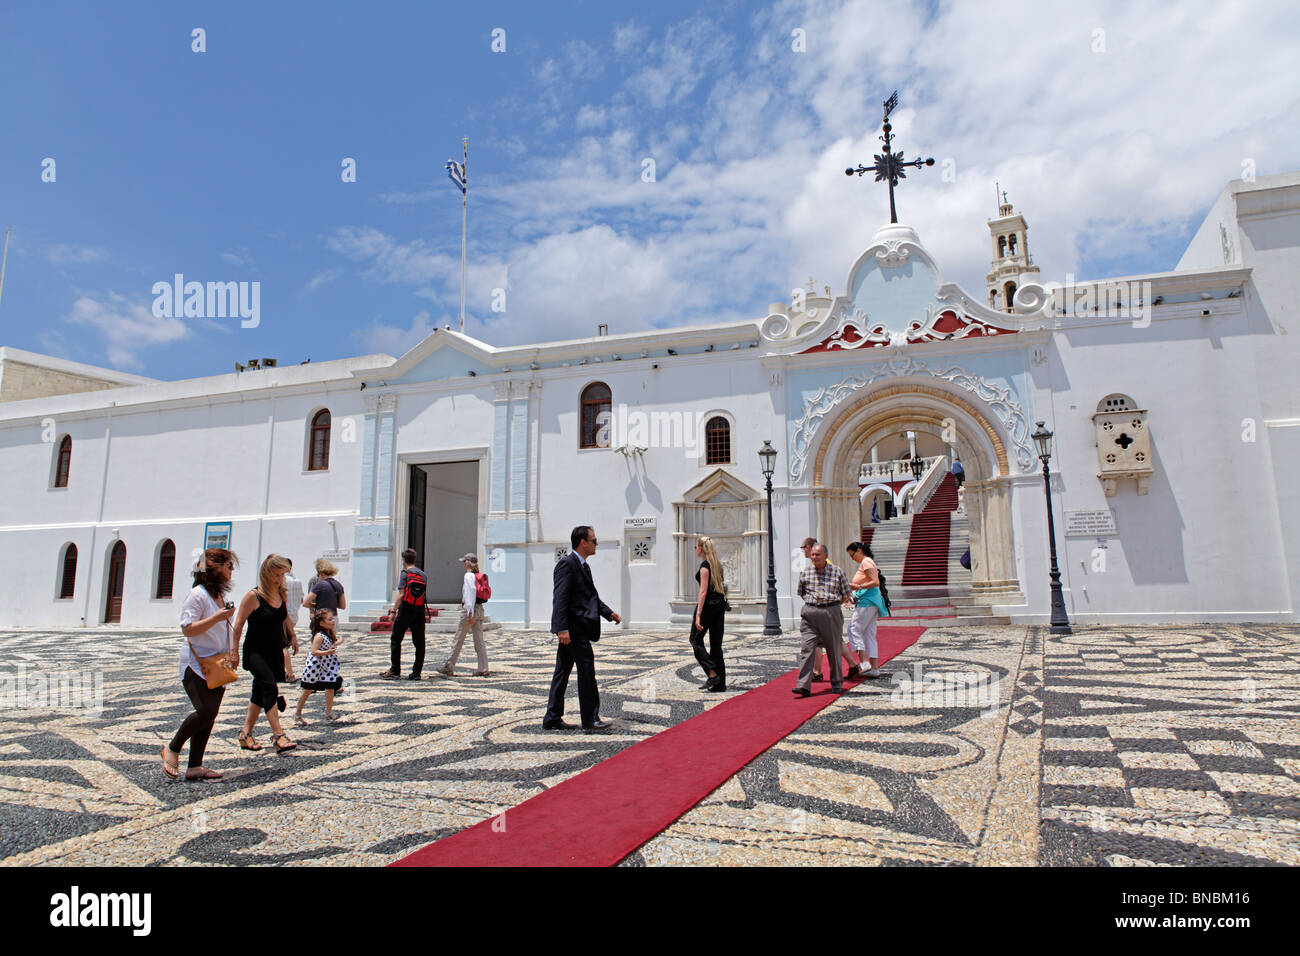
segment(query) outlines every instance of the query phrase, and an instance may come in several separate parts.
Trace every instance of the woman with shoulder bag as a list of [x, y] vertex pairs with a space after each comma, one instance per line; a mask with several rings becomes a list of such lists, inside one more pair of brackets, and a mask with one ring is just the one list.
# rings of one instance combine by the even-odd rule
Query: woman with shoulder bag
[[224, 682], [233, 674], [238, 659], [229, 624], [235, 608], [223, 598], [230, 588], [233, 569], [239, 562], [229, 550], [212, 548], [204, 550], [193, 572], [194, 586], [183, 602], [181, 618], [183, 640], [180, 653], [180, 674], [184, 689], [195, 709], [185, 720], [170, 743], [162, 748], [163, 770], [169, 777], [178, 778], [179, 751], [189, 742], [190, 750], [185, 780], [221, 780], [222, 775], [203, 766], [204, 753], [225, 692]]
[[[696, 658], [707, 675], [706, 682], [701, 686], [701, 690], [720, 693], [726, 690], [725, 664], [722, 651], [725, 612], [731, 609], [725, 597], [724, 571], [713, 542], [708, 536], [702, 536], [697, 539], [696, 554], [702, 561], [695, 577], [700, 586], [689, 639]], [[706, 630], [710, 638], [709, 651], [705, 653], [703, 640]]]
[[262, 746], [251, 739], [259, 713], [264, 710], [273, 732], [275, 749], [280, 753], [297, 748], [296, 744], [284, 732], [278, 716], [287, 708], [284, 699], [279, 693], [277, 683], [284, 681], [284, 638], [286, 627], [292, 630], [292, 622], [288, 620], [284, 575], [288, 569], [288, 561], [277, 554], [270, 554], [260, 567], [258, 586], [242, 598], [234, 624], [234, 639], [238, 644], [246, 621], [248, 625], [248, 633], [243, 645], [243, 667], [254, 677], [247, 716], [238, 738], [239, 746], [247, 750], [260, 750]]

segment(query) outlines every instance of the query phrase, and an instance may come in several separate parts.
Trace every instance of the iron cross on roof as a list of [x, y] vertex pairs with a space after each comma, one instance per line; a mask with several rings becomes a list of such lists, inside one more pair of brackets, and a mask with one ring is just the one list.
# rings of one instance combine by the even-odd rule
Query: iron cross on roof
[[892, 126], [889, 121], [890, 113], [898, 106], [898, 94], [895, 90], [884, 103], [883, 136], [879, 137], [884, 143], [883, 153], [874, 155], [875, 164], [872, 168], [860, 165], [855, 169], [846, 169], [846, 175], [851, 176], [856, 172], [860, 176], [868, 172], [875, 171], [875, 182], [888, 181], [891, 219], [891, 223], [898, 223], [895, 203], [894, 190], [899, 180], [906, 177], [903, 167], [911, 166], [919, 168], [923, 166], [934, 166], [934, 158], [905, 161], [902, 152], [895, 153], [891, 152], [891, 136]]

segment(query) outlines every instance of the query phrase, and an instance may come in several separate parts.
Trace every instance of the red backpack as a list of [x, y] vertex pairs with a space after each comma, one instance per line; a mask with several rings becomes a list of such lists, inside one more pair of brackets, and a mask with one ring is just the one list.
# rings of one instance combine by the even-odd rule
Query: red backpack
[[421, 606], [425, 604], [426, 580], [422, 572], [408, 568], [406, 584], [403, 591], [401, 600], [405, 603], [417, 606]]
[[481, 572], [475, 573], [476, 595], [476, 603], [484, 603], [491, 598], [491, 590], [487, 573]]

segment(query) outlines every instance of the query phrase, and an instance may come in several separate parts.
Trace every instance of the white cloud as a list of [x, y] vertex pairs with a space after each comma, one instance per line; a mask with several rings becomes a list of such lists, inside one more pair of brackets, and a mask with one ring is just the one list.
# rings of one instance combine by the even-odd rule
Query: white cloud
[[149, 305], [130, 302], [123, 296], [110, 291], [103, 301], [85, 295], [75, 300], [66, 320], [75, 324], [85, 325], [98, 330], [104, 339], [107, 358], [114, 367], [124, 369], [139, 369], [143, 367], [138, 355], [140, 350], [149, 346], [171, 343], [185, 338], [191, 333], [182, 319], [154, 316]]
[[46, 258], [51, 264], [58, 265], [73, 263], [86, 263], [102, 261], [108, 257], [106, 250], [94, 247], [58, 244], [49, 247], [46, 251]]
[[247, 249], [241, 249], [239, 253], [227, 252], [221, 252], [218, 257], [227, 264], [237, 267], [246, 267], [252, 264], [253, 260], [251, 255]]
[[575, 126], [580, 131], [596, 129], [605, 125], [609, 119], [606, 109], [586, 104], [579, 109], [575, 120]]
[[[895, 5], [883, 30], [877, 3], [786, 0], [753, 15], [751, 40], [699, 15], [656, 31], [632, 23], [615, 29], [612, 44], [625, 78], [603, 76], [605, 95], [563, 100], [579, 137], [552, 137], [553, 155], [532, 151], [517, 180], [493, 184], [492, 201], [510, 214], [510, 238], [470, 262], [471, 331], [501, 345], [591, 334], [597, 322], [610, 321], [612, 331], [759, 314], [810, 275], [839, 294], [853, 262], [888, 216], [888, 191], [871, 176], [846, 178], [842, 172], [879, 152], [880, 103], [897, 86], [902, 104], [892, 117], [896, 146], [907, 158], [934, 156], [936, 166], [910, 171], [898, 190], [899, 218], [916, 228], [946, 274], [981, 300], [991, 252], [986, 220], [996, 214], [995, 181], [1029, 222], [1029, 247], [1045, 281], [1080, 272], [1080, 261], [1103, 262], [1113, 273], [1173, 268], [1175, 246], [1247, 160], [1256, 160], [1261, 176], [1300, 166], [1300, 99], [1283, 77], [1300, 74], [1300, 27], [1287, 11], [1266, 3], [1146, 7], [1108, 1], [1068, 10], [1009, 0], [1003, 4]], [[362, 227], [337, 232], [329, 244], [383, 282], [409, 284], [445, 311], [456, 312], [460, 257]], [[542, 64], [549, 111], [581, 51]], [[508, 310], [491, 314], [488, 294], [509, 268]], [[791, 50], [790, 32], [805, 29], [807, 53]], [[656, 161], [656, 182], [642, 182], [643, 159]]]
[[310, 279], [303, 291], [311, 292], [338, 278], [343, 274], [343, 270], [335, 268], [331, 268], [319, 272]]
[[432, 332], [435, 327], [447, 324], [452, 320], [445, 315], [436, 325], [430, 322], [430, 313], [426, 310], [422, 310], [413, 316], [408, 327], [404, 328], [375, 321], [368, 327], [360, 330], [355, 334], [363, 344], [365, 353], [382, 353], [399, 357]]

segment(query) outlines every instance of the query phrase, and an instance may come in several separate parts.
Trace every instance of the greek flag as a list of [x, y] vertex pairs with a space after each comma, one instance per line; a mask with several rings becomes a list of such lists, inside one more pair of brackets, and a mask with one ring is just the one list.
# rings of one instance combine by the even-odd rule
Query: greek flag
[[450, 180], [465, 194], [467, 188], [465, 168], [463, 164], [448, 159], [446, 166]]

